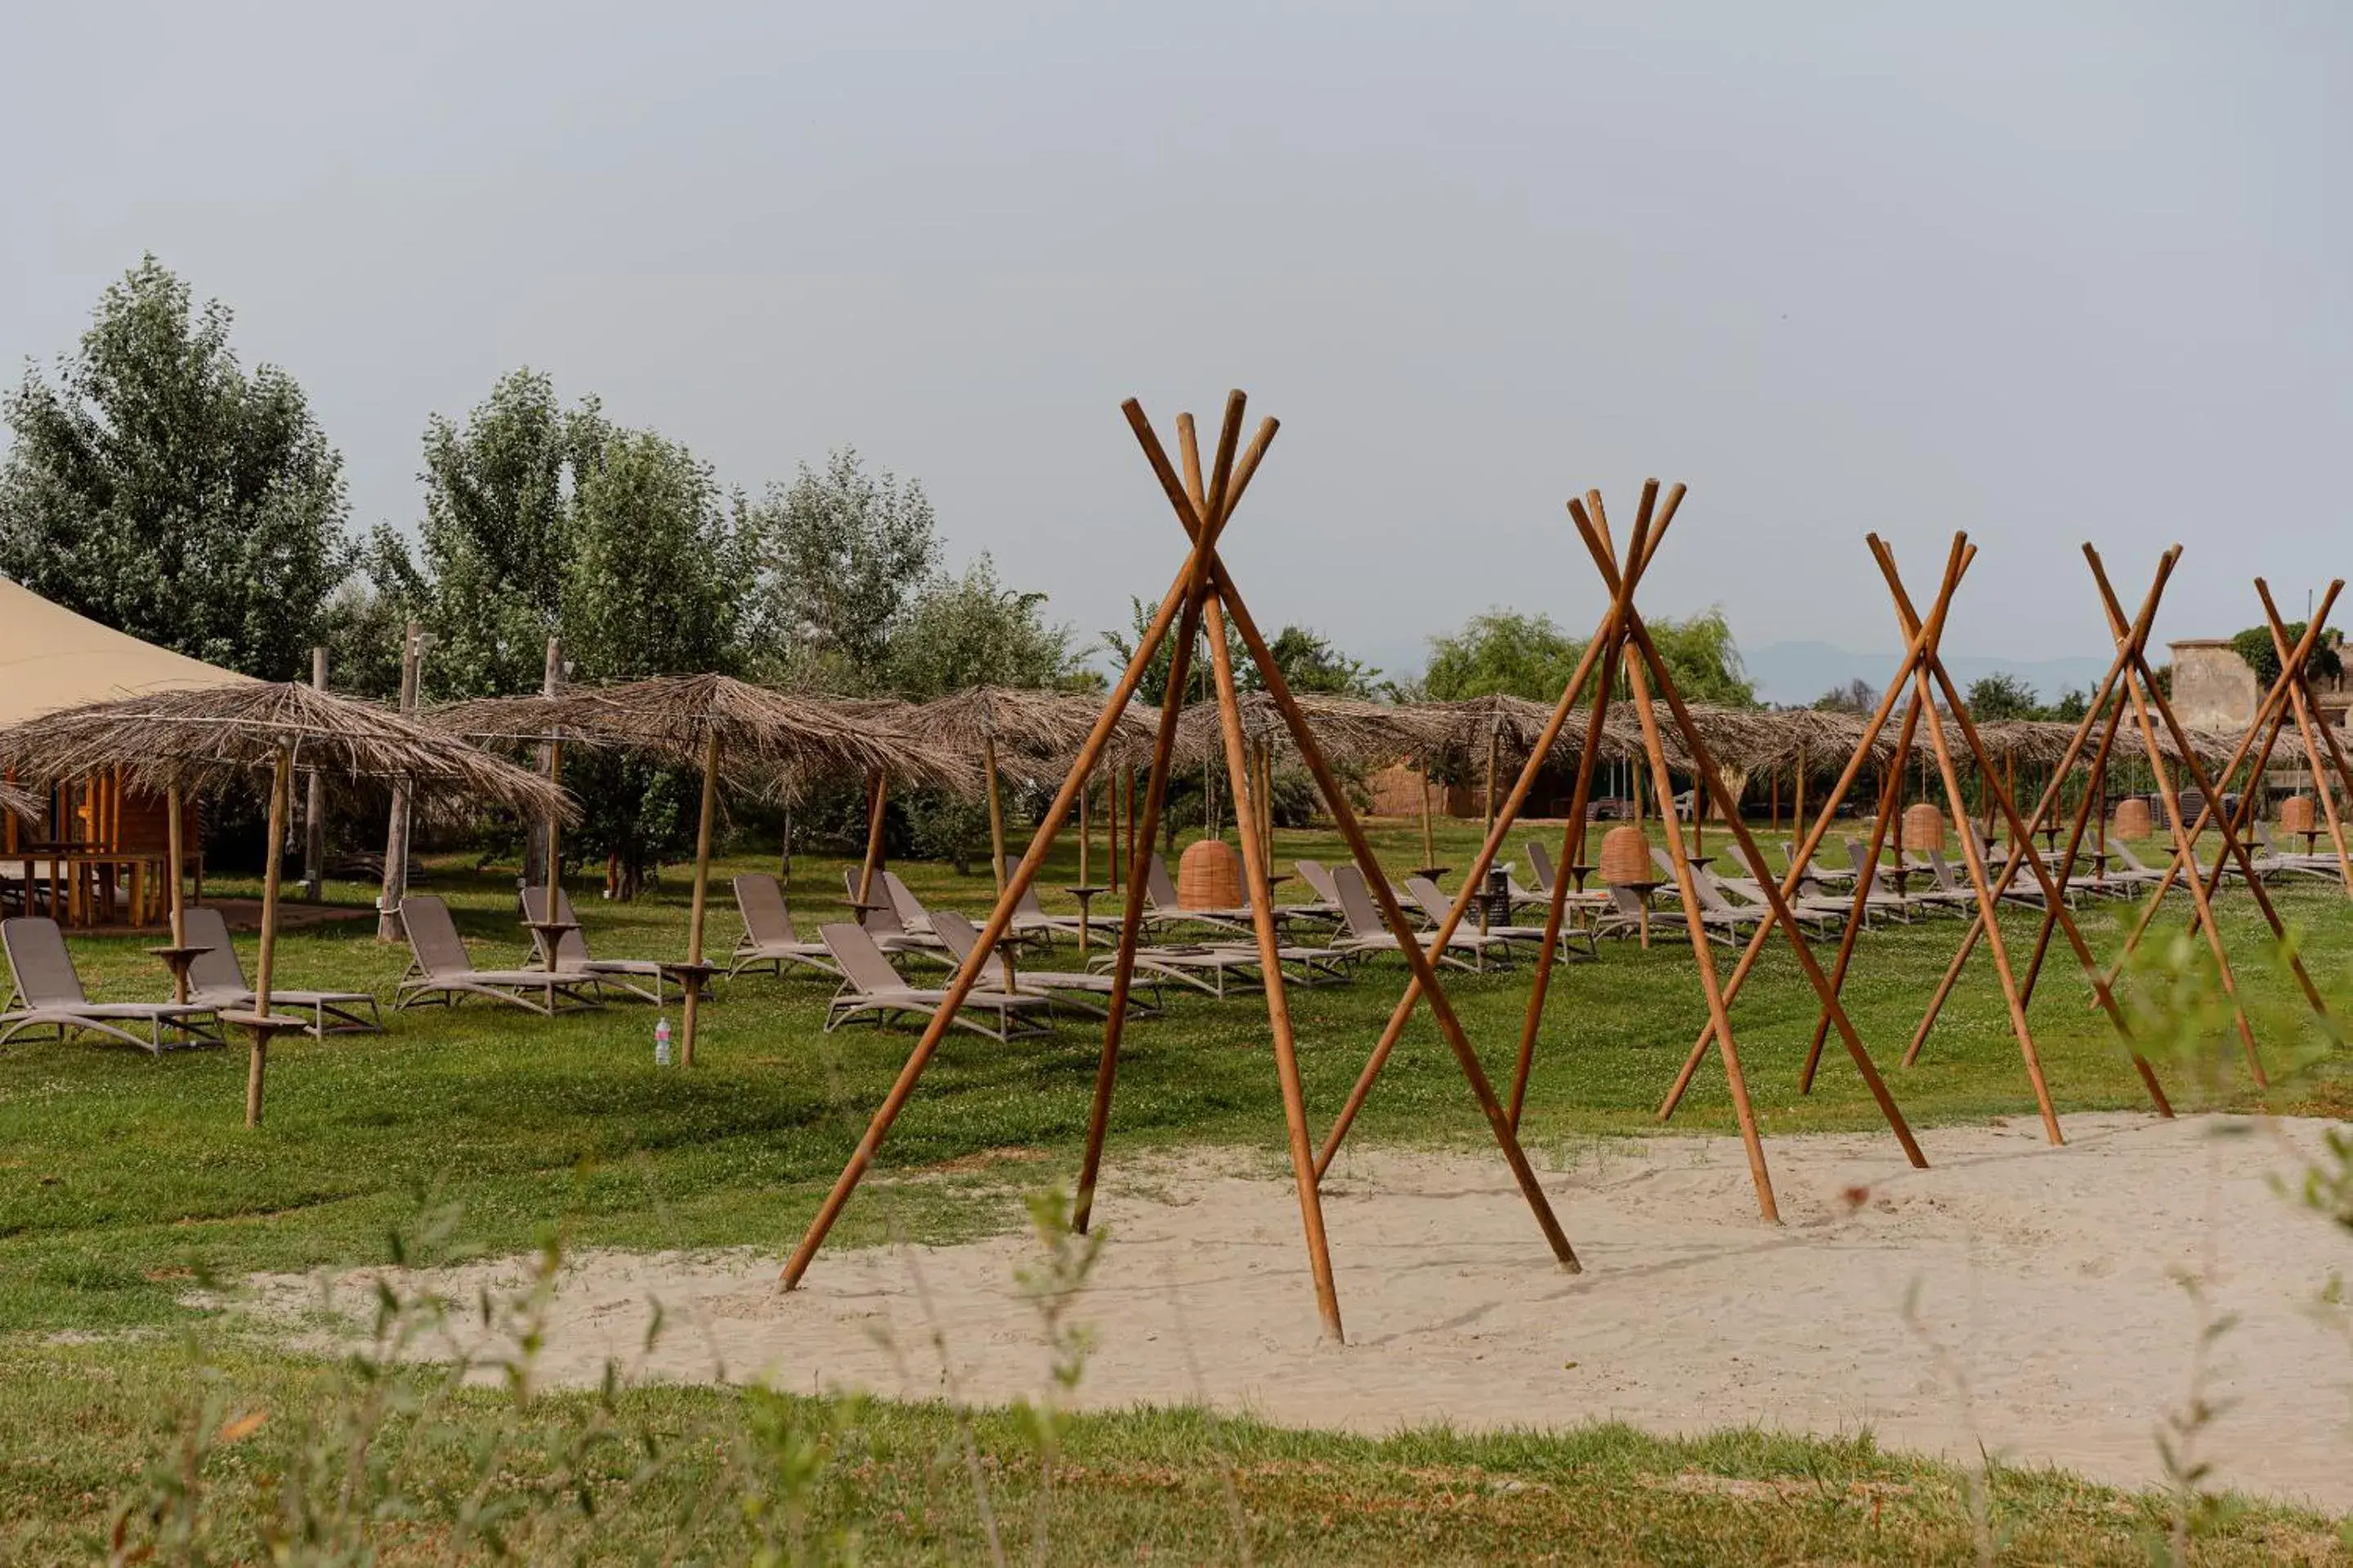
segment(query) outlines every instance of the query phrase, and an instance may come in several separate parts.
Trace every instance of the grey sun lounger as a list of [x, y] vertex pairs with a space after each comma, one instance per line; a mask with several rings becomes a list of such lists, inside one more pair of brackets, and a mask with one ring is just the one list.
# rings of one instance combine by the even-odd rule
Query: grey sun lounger
[[[945, 989], [913, 987], [892, 965], [886, 954], [864, 928], [842, 921], [821, 926], [820, 935], [843, 975], [842, 986], [829, 1001], [826, 1031], [863, 1017], [881, 1025], [911, 1015], [928, 1018], [938, 1014], [948, 997]], [[999, 1041], [1047, 1032], [1049, 1026], [1039, 1016], [1050, 1005], [1045, 997], [1008, 994], [999, 990], [974, 988], [950, 1022]], [[998, 1027], [992, 1029], [974, 1013], [995, 1013]]]
[[78, 1030], [105, 1035], [161, 1056], [167, 1032], [179, 1037], [179, 1043], [217, 1043], [217, 1034], [203, 1026], [216, 1013], [213, 1005], [199, 1003], [93, 1003], [88, 1000], [58, 924], [46, 917], [17, 917], [0, 921], [0, 945], [5, 947], [14, 989], [6, 1011], [0, 1014], [0, 1045], [28, 1028], [55, 1026], [60, 1041]]
[[[224, 918], [218, 910], [200, 905], [185, 910], [185, 929], [188, 946], [202, 950], [195, 955], [189, 969], [190, 1002], [222, 1009], [248, 1010], [259, 998], [247, 982]], [[383, 1028], [377, 997], [371, 992], [305, 990], [273, 986], [270, 1000], [272, 1012], [309, 1013], [312, 1021], [305, 1032], [320, 1039], [332, 1033], [375, 1032]]]
[[1147, 858], [1146, 907], [1157, 929], [1168, 929], [1187, 925], [1198, 925], [1234, 934], [1247, 935], [1252, 930], [1248, 904], [1232, 908], [1195, 910], [1183, 908], [1165, 858], [1156, 852]]
[[840, 973], [824, 942], [800, 940], [776, 877], [763, 872], [733, 876], [731, 882], [744, 931], [732, 952], [727, 974], [731, 977], [762, 964], [770, 964], [772, 973], [781, 976], [788, 966], [801, 966], [837, 980]]
[[[1186, 984], [1221, 1000], [1232, 993], [1263, 990], [1264, 980], [1262, 960], [1255, 943], [1227, 941], [1195, 943], [1172, 943], [1139, 948], [1135, 956], [1135, 972]], [[1347, 983], [1350, 977], [1345, 966], [1348, 954], [1330, 948], [1284, 945], [1276, 951], [1286, 984], [1303, 986]], [[1116, 951], [1092, 960], [1092, 968], [1107, 973], [1116, 962]]]
[[[1384, 952], [1402, 952], [1403, 949], [1374, 904], [1361, 870], [1352, 864], [1333, 868], [1332, 879], [1342, 913], [1342, 927], [1334, 936], [1329, 951], [1356, 958], [1367, 958]], [[1482, 939], [1475, 931], [1457, 930], [1443, 952], [1432, 955], [1437, 962], [1468, 970], [1477, 967], [1487, 953], [1504, 949], [1501, 939]], [[1432, 944], [1419, 943], [1427, 953]]]
[[[1013, 955], [1013, 994], [1064, 1002], [1095, 1016], [1107, 1016], [1114, 982], [1110, 973], [1025, 969], [1018, 954]], [[934, 931], [942, 937], [959, 967], [978, 943], [978, 932], [963, 914], [944, 910], [934, 916]], [[1156, 1012], [1160, 1006], [1159, 974], [1138, 973], [1129, 990], [1128, 1004], [1131, 1012]], [[1138, 987], [1150, 989], [1149, 1001], [1140, 994]], [[1102, 997], [1101, 1006], [1085, 999]]]
[[[903, 954], [922, 957], [941, 963], [948, 963], [944, 942], [928, 931], [911, 931], [900, 918], [886, 879], [891, 874], [879, 870], [870, 891], [871, 904], [858, 912], [860, 924], [878, 949], [887, 956]], [[843, 873], [847, 899], [854, 907], [857, 902], [860, 868], [847, 866]]]
[[[1482, 932], [1474, 914], [1467, 910], [1456, 933], [1481, 936], [1504, 944], [1506, 952], [1513, 943], [1542, 950], [1546, 933], [1542, 924], [1487, 924]], [[1405, 892], [1434, 927], [1442, 927], [1451, 911], [1451, 901], [1429, 878], [1415, 876], [1406, 879]], [[1568, 957], [1577, 945], [1588, 953], [1596, 952], [1589, 935], [1564, 921], [1559, 936], [1558, 956]]]
[[[600, 994], [609, 986], [659, 1005], [670, 1000], [669, 979], [660, 962], [648, 959], [598, 959], [592, 956], [568, 894], [558, 889], [557, 919], [574, 923], [575, 929], [561, 933], [556, 949], [556, 969], [561, 973], [584, 976], [593, 982]], [[523, 888], [522, 900], [525, 921], [541, 921], [546, 904], [544, 886]], [[546, 960], [545, 933], [533, 930], [534, 952], [539, 963]]]
[[548, 1016], [563, 1008], [594, 1006], [592, 976], [529, 968], [488, 970], [475, 968], [445, 902], [438, 897], [411, 894], [402, 901], [402, 920], [414, 960], [396, 990], [396, 1008], [404, 1009], [420, 1002], [437, 1000], [452, 1007], [470, 995], [504, 1002]]

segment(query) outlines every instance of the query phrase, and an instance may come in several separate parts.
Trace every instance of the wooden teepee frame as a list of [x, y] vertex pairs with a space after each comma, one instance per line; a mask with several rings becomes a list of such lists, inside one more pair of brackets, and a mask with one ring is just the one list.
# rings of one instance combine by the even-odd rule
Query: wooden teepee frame
[[[1568, 510], [1612, 599], [1508, 796], [1501, 803], [1478, 857], [1433, 941], [1443, 944], [1461, 921], [1570, 713], [1599, 669], [1562, 852], [1547, 910], [1546, 934], [1522, 1031], [1509, 1110], [1510, 1123], [1516, 1128], [1565, 920], [1568, 867], [1580, 862], [1585, 822], [1609, 702], [1622, 669], [1641, 727], [1654, 795], [1671, 807], [1662, 814], [1677, 883], [1710, 1016], [1703, 1040], [1718, 1042], [1762, 1216], [1778, 1221], [1778, 1205], [1726, 1009], [1732, 994], [1720, 986], [1678, 820], [1671, 808], [1674, 794], [1652, 695], [1653, 683], [1691, 758], [1698, 787], [1728, 800], [1715, 761], [1633, 604], [1634, 592], [1686, 491], [1675, 485], [1660, 508], [1658, 481], [1647, 481], [1625, 556], [1619, 558], [1599, 490], [1568, 503]], [[1736, 810], [1727, 814], [1727, 825], [1775, 914], [1758, 932], [1757, 947], [1776, 923], [1784, 931], [1910, 1162], [1925, 1169], [1926, 1161], [1788, 908], [1791, 889], [1778, 885]], [[1402, 996], [1317, 1161], [1317, 1172], [1326, 1169], [1420, 998], [1418, 984]]]
[[[2064, 1142], [2025, 1009], [2031, 991], [2020, 984], [1993, 912], [2021, 868], [2031, 870], [2046, 900], [2045, 942], [2053, 924], [2063, 929], [2103, 1006], [2130, 1048], [2130, 1029], [2046, 866], [2034, 853], [2015, 805], [1940, 655], [1941, 637], [1951, 599], [1976, 552], [1964, 534], [1956, 533], [1937, 596], [1926, 617], [1921, 616], [1902, 580], [1892, 550], [1874, 534], [1866, 541], [1892, 597], [1909, 649], [1845, 769], [1799, 851], [1788, 879], [1793, 887], [1831, 825], [1838, 805], [1861, 772], [1895, 703], [1910, 694], [1887, 773], [1894, 776], [1907, 763], [1924, 723], [1949, 812], [1962, 827], [1961, 845], [1977, 911], [1968, 942], [1987, 934], [2025, 1068], [2048, 1139], [2054, 1144]], [[1974, 831], [1946, 724], [1948, 716], [1998, 816], [2010, 825], [2016, 848], [1998, 877], [1990, 869]], [[1884, 788], [1832, 977], [1832, 992], [1841, 991], [1866, 915], [1866, 901], [1900, 805], [1901, 791]], [[2158, 1110], [2170, 1114], [2153, 1068], [2135, 1048], [2135, 1064]], [[1707, 1041], [1704, 1034], [1660, 1117], [1671, 1116]], [[1801, 1089], [1810, 1089], [1824, 1036], [1820, 1026], [1801, 1079]], [[2136, 647], [2145, 638], [2156, 607], [2153, 595], [2134, 631]], [[2086, 723], [2055, 777], [2063, 776], [2089, 728]], [[1763, 931], [1751, 941], [1750, 957], [1762, 946]], [[2114, 683], [2103, 682], [2103, 700]]]
[[[2305, 718], [2313, 711], [2303, 667], [2343, 583], [2335, 583], [2300, 642], [2291, 651], [2266, 584], [2256, 580], [2284, 667], [2238, 747], [2218, 777], [2211, 777], [2147, 662], [2146, 649], [2150, 622], [2181, 552], [2178, 544], [2163, 554], [2139, 616], [2127, 624], [2097, 551], [2087, 542], [2083, 548], [2118, 651], [2036, 810], [2033, 830], [2056, 820], [2060, 785], [2097, 723], [2102, 731], [2059, 865], [2073, 865], [2096, 804], [2105, 798], [2104, 782], [2116, 737], [2127, 712], [2133, 717], [2175, 846], [2168, 869], [2150, 896], [2116, 964], [2096, 978], [2105, 995], [2185, 867], [2197, 868], [2193, 847], [2211, 819], [2224, 839], [2211, 875], [2192, 874], [2193, 929], [2203, 931], [2233, 1008], [2235, 1024], [2254, 1082], [2263, 1087], [2268, 1081], [2211, 904], [2223, 876], [2235, 861], [2275, 935], [2284, 938], [2285, 927], [2252, 863], [2242, 836], [2261, 791], [2250, 788], [2230, 821], [2221, 816], [2219, 787], [2233, 778], [2261, 733], [2264, 738], [2251, 777], [2260, 782], [2271, 751], [2293, 711], [2318, 779], [2317, 751]], [[2205, 804], [2194, 822], [2186, 826], [2151, 712], [2161, 720]], [[1903, 1058], [1915, 1063], [1981, 929], [1972, 925]], [[2056, 904], [2048, 909], [2025, 977], [2023, 994], [2030, 1002], [2055, 923], [2065, 916]], [[2290, 965], [2311, 1008], [2325, 1018], [2328, 1010], [2301, 959], [2289, 946]], [[2321, 727], [2344, 778], [2353, 784], [2333, 735]], [[2344, 870], [2342, 838], [2332, 803], [2329, 813]], [[2171, 1112], [2151, 1084], [2160, 1112]]]
[[[1391, 894], [1345, 794], [1217, 552], [1218, 542], [1278, 429], [1266, 418], [1237, 460], [1246, 400], [1240, 391], [1229, 394], [1213, 465], [1204, 474], [1192, 418], [1180, 415], [1176, 427], [1184, 470], [1181, 479], [1137, 401], [1129, 399], [1123, 409], [1192, 547], [984, 927], [887, 1096], [784, 1270], [783, 1287], [796, 1288], [903, 1108], [959, 1008], [1009, 928], [1014, 909], [1038, 875], [1055, 837], [1157, 652], [1175, 628], [1167, 688], [1181, 692], [1198, 632], [1208, 632], [1229, 783], [1239, 823], [1252, 822], [1253, 780], [1225, 624], [1229, 618], [1349, 848], [1435, 1016], [1558, 1263], [1573, 1271], [1578, 1263], [1409, 921]], [[1335, 1341], [1344, 1337], [1325, 1234], [1273, 916], [1269, 872], [1259, 833], [1240, 833], [1244, 868], [1297, 1194], [1324, 1331]], [[1172, 764], [1180, 706], [1173, 698], [1163, 704], [1142, 807], [1131, 819], [1136, 835], [1074, 1223], [1083, 1229], [1091, 1215], [1142, 924], [1145, 857], [1150, 855]]]

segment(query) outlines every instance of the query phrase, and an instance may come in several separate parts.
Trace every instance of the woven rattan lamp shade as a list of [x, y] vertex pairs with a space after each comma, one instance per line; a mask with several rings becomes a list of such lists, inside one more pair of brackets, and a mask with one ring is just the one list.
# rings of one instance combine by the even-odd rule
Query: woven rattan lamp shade
[[2145, 799], [2134, 797], [2119, 801], [2115, 809], [2110, 829], [2112, 836], [2121, 838], [2131, 839], [2147, 837], [2154, 831], [2153, 817], [2149, 805]]
[[1906, 848], [1924, 851], [1934, 849], [1941, 852], [1946, 847], [1946, 820], [1942, 810], [1931, 802], [1915, 802], [1904, 810], [1902, 824], [1903, 842]]
[[2316, 807], [2314, 798], [2306, 795], [2295, 795], [2281, 802], [2276, 824], [2281, 831], [2288, 833], [2309, 833], [2316, 830]]
[[1628, 825], [1612, 827], [1603, 838], [1599, 864], [1603, 881], [1610, 885], [1641, 885], [1654, 881], [1647, 837], [1641, 827]]
[[1194, 910], [1233, 910], [1242, 903], [1241, 879], [1238, 856], [1220, 839], [1202, 839], [1187, 847], [1180, 858], [1177, 889], [1179, 908]]

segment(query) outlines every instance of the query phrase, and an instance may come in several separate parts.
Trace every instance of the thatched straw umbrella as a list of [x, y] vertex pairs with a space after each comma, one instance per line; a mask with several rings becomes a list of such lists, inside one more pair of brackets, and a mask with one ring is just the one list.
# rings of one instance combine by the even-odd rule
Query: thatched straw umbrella
[[[1324, 754], [1344, 765], [1373, 767], [1432, 753], [1446, 745], [1451, 727], [1447, 716], [1432, 712], [1429, 705], [1408, 706], [1326, 694], [1299, 693], [1293, 698]], [[1293, 741], [1282, 714], [1267, 692], [1252, 691], [1240, 694], [1240, 713], [1261, 812], [1253, 828], [1271, 844], [1272, 766], [1276, 754], [1293, 750]], [[1213, 700], [1189, 703], [1179, 715], [1175, 753], [1179, 762], [1221, 769], [1226, 762], [1218, 705]]]
[[46, 804], [37, 795], [11, 781], [0, 780], [0, 811], [27, 822], [38, 822], [47, 811]]
[[[998, 896], [1003, 893], [1006, 847], [1000, 764], [1007, 762], [1032, 764], [1041, 773], [1053, 758], [1071, 756], [1086, 741], [1104, 705], [1101, 696], [1074, 692], [982, 685], [915, 706], [908, 715], [908, 727], [938, 746], [980, 757], [989, 812], [992, 879]], [[1082, 792], [1080, 828], [1081, 881], [1088, 881], [1087, 853], [1091, 826], [1087, 813], [1088, 793]]]
[[[840, 704], [788, 694], [716, 674], [657, 677], [620, 685], [448, 705], [428, 716], [436, 723], [461, 733], [537, 740], [559, 737], [651, 753], [700, 770], [702, 783], [687, 960], [670, 965], [684, 994], [680, 1061], [693, 1065], [702, 984], [715, 966], [703, 962], [709, 872], [717, 792], [724, 758], [730, 777], [788, 795], [820, 778], [843, 775], [878, 777], [893, 773], [926, 778], [956, 778], [957, 763], [904, 734], [871, 706]], [[554, 919], [557, 857], [550, 852], [549, 917]]]
[[556, 816], [570, 809], [557, 786], [434, 728], [370, 703], [330, 694], [305, 684], [259, 682], [142, 696], [55, 711], [0, 731], [0, 751], [19, 772], [51, 781], [117, 768], [132, 785], [163, 792], [167, 801], [173, 948], [185, 952], [181, 801], [185, 794], [211, 792], [265, 770], [269, 773], [269, 838], [254, 1009], [227, 1016], [253, 1035], [247, 1099], [248, 1125], [260, 1121], [267, 1047], [274, 1034], [302, 1026], [301, 1020], [270, 1015], [278, 903], [290, 782], [297, 762], [325, 775], [399, 781], [416, 794], [461, 808], [487, 803]]

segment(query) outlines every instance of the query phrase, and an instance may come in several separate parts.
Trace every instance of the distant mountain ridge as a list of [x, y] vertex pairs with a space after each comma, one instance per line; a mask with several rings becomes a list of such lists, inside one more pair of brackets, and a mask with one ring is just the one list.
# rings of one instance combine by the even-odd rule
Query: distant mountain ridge
[[[1858, 679], [1882, 689], [1894, 672], [1901, 650], [1857, 653], [1820, 641], [1778, 642], [1742, 650], [1745, 666], [1761, 701], [1787, 705], [1807, 705], [1831, 689]], [[2070, 686], [2090, 692], [2106, 673], [2109, 661], [2095, 656], [2034, 660], [1947, 651], [1943, 657], [1947, 668], [1962, 687], [1990, 673], [2010, 673], [2029, 682], [2044, 702], [2053, 701]]]

